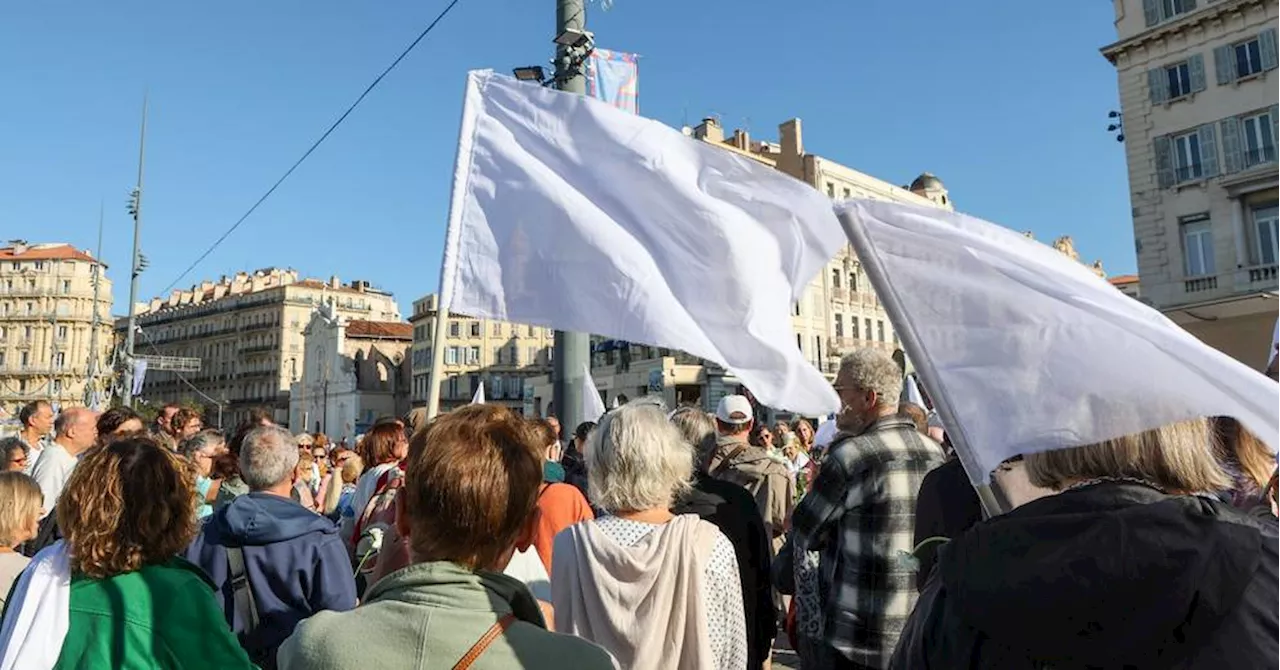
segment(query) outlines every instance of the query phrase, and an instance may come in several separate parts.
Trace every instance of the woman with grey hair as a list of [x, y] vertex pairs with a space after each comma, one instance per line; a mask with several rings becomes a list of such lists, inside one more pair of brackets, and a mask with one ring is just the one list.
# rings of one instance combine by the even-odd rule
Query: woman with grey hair
[[639, 670], [716, 668], [741, 670], [747, 664], [747, 645], [740, 580], [734, 546], [715, 526], [692, 515], [674, 515], [670, 506], [689, 489], [693, 471], [693, 450], [656, 404], [637, 401], [606, 414], [590, 437], [585, 455], [592, 499], [611, 516], [576, 524], [556, 536], [551, 584], [556, 631], [577, 635], [608, 649], [623, 667]]

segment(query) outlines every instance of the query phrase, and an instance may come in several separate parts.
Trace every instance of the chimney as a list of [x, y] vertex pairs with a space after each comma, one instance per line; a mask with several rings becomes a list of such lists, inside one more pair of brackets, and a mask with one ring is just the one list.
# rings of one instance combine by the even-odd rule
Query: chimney
[[798, 157], [803, 156], [804, 152], [802, 137], [801, 120], [796, 118], [779, 125], [780, 140], [782, 155], [790, 157]]
[[337, 275], [332, 275], [329, 282], [330, 288], [335, 289], [343, 288], [340, 279]]
[[693, 134], [695, 138], [718, 144], [723, 143], [724, 139], [723, 129], [720, 125], [719, 121], [713, 117], [706, 117], [698, 126], [694, 128]]
[[737, 148], [744, 151], [749, 151], [751, 147], [748, 132], [738, 129], [734, 131], [732, 139], [732, 144]]
[[13, 255], [20, 255], [26, 253], [29, 249], [29, 243], [25, 240], [19, 239], [18, 239], [8, 241], [11, 246]]

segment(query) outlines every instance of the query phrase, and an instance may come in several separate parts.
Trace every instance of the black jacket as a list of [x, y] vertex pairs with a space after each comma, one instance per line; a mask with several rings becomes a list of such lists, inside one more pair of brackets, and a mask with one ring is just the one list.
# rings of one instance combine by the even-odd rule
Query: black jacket
[[748, 670], [760, 669], [768, 656], [777, 631], [777, 622], [774, 611], [770, 573], [772, 556], [769, 538], [754, 498], [745, 488], [729, 482], [718, 480], [698, 472], [691, 491], [671, 510], [678, 514], [694, 514], [718, 527], [734, 547], [741, 579], [745, 622], [748, 641]]
[[1168, 495], [1138, 484], [1104, 483], [1033, 501], [1003, 516], [980, 523], [941, 549], [938, 565], [901, 637], [891, 667], [906, 669], [999, 668], [1003, 669], [1164, 668], [1176, 669], [1275, 668], [1280, 661], [1276, 524], [1259, 521], [1213, 499]]
[[[914, 544], [918, 546], [929, 537], [943, 537], [954, 539], [983, 519], [980, 501], [959, 460], [954, 457], [928, 473], [922, 482], [917, 496]], [[936, 563], [939, 544], [932, 543], [918, 551], [919, 569], [917, 576], [917, 590], [922, 591]]]

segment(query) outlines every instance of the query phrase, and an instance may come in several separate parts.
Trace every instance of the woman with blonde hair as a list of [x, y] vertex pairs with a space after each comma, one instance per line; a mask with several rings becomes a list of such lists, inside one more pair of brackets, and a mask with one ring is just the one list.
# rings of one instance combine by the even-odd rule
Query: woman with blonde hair
[[1277, 564], [1279, 559], [1276, 523], [1262, 523], [1214, 497], [1232, 483], [1213, 455], [1208, 421], [1193, 420], [1079, 447], [1027, 454], [1023, 462], [1031, 484], [1056, 491], [977, 525], [946, 545], [900, 638], [891, 668], [1161, 667], [1182, 669], [1275, 668], [1280, 662], [1276, 633], [1280, 620]]
[[77, 464], [58, 501], [57, 520], [65, 539], [40, 552], [19, 579], [0, 630], [0, 659], [24, 670], [88, 668], [253, 668], [248, 657], [228, 628], [210, 582], [199, 568], [175, 556], [190, 543], [196, 532], [194, 471], [183, 459], [148, 437], [127, 437], [87, 452]]
[[31, 561], [16, 550], [18, 546], [36, 536], [43, 502], [42, 492], [33, 478], [19, 471], [0, 472], [0, 607], [2, 607], [13, 583]]

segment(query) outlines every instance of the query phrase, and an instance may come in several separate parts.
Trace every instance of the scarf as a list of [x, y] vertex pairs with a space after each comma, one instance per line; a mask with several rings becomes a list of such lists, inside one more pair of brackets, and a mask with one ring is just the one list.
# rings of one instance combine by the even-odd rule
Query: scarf
[[69, 628], [70, 571], [68, 550], [64, 541], [58, 541], [38, 553], [19, 578], [0, 626], [0, 670], [47, 670], [56, 664]]

